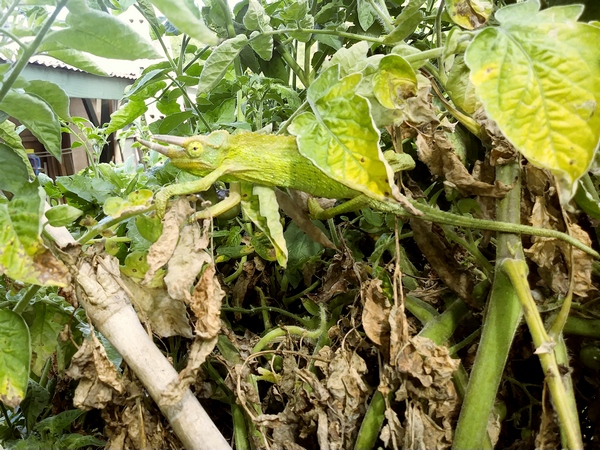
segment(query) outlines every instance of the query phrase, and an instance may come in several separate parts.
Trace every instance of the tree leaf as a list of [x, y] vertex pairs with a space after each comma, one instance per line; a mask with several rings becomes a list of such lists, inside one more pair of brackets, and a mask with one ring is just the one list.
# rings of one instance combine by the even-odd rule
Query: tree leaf
[[208, 28], [202, 19], [197, 18], [193, 11], [188, 6], [188, 2], [181, 0], [150, 0], [151, 3], [167, 17], [167, 19], [181, 31], [207, 45], [214, 45], [218, 43], [218, 36]]
[[486, 24], [493, 10], [493, 3], [489, 0], [445, 0], [446, 9], [453, 22], [466, 29], [471, 30], [481, 27]]
[[272, 188], [261, 186], [245, 184], [242, 184], [242, 198], [241, 205], [244, 212], [252, 221], [268, 238], [274, 247], [277, 261], [281, 266], [285, 268], [287, 264], [288, 253], [285, 239], [283, 235], [283, 229], [280, 218], [279, 209], [274, 190]]
[[249, 42], [251, 47], [263, 60], [268, 61], [272, 58], [273, 52], [273, 37], [270, 35], [264, 35], [258, 31], [254, 31], [251, 35], [251, 39]]
[[225, 74], [229, 66], [248, 42], [248, 38], [245, 35], [241, 34], [225, 41], [219, 45], [207, 59], [201, 72], [198, 87], [198, 93], [208, 93], [218, 84]]
[[111, 119], [105, 131], [107, 135], [121, 129], [132, 122], [146, 112], [148, 108], [143, 100], [130, 99], [125, 105], [121, 106], [118, 110], [111, 114]]
[[379, 147], [379, 133], [370, 114], [370, 107], [368, 101], [354, 92], [361, 79], [361, 74], [356, 73], [339, 80], [338, 75], [339, 70], [337, 66], [333, 66], [323, 72], [308, 89], [308, 100], [314, 112], [306, 112], [295, 118], [289, 128], [290, 133], [297, 136], [299, 151], [329, 177], [349, 187], [374, 198], [382, 200], [399, 196], [398, 189], [390, 183], [394, 175], [387, 164]]
[[99, 11], [89, 9], [73, 14], [75, 9], [71, 7], [71, 11], [65, 20], [70, 27], [47, 34], [46, 44], [58, 43], [72, 49], [83, 51], [99, 56], [113, 59], [134, 60], [145, 58], [152, 59], [160, 58], [160, 54], [156, 51], [152, 45], [130, 27], [117, 18]]
[[466, 65], [463, 56], [456, 56], [451, 69], [448, 74], [448, 79], [446, 84], [446, 88], [454, 104], [469, 114], [472, 114], [479, 108], [480, 104], [476, 97], [475, 88], [468, 75], [469, 73], [469, 69]]
[[52, 109], [57, 114], [59, 118], [65, 121], [70, 121], [69, 102], [69, 98], [63, 89], [54, 83], [41, 80], [32, 80], [25, 88], [26, 92], [37, 96], [44, 100]]
[[503, 23], [502, 27], [485, 29], [477, 35], [468, 48], [465, 59], [471, 71], [471, 79], [488, 115], [495, 120], [504, 134], [519, 151], [533, 163], [554, 173], [560, 186], [561, 203], [565, 204], [574, 194], [577, 180], [588, 170], [600, 137], [600, 115], [597, 110], [600, 99], [600, 57], [597, 44], [600, 40], [600, 29], [591, 25], [573, 21], [574, 13], [571, 8], [560, 8], [563, 14], [553, 14], [554, 7], [539, 13], [532, 13], [533, 7], [539, 8], [539, 3], [534, 0], [502, 9], [497, 16]]
[[60, 161], [61, 157], [61, 132], [60, 123], [56, 115], [46, 102], [36, 96], [26, 93], [20, 90], [10, 89], [0, 104], [0, 109], [21, 122], [44, 146], [48, 152]]
[[2, 352], [0, 352], [0, 401], [4, 404], [12, 408], [17, 407], [25, 397], [26, 393], [29, 376], [29, 368], [31, 353], [31, 349], [29, 331], [25, 322], [20, 315], [12, 311], [5, 309], [0, 309], [0, 348], [2, 348]]
[[[29, 162], [27, 154], [20, 137], [15, 130], [16, 127], [14, 123], [8, 120], [6, 120], [0, 123], [0, 139], [10, 147], [11, 147], [13, 153], [17, 154], [20, 158], [20, 162], [24, 163], [27, 172], [30, 178], [34, 178], [34, 173], [30, 163]], [[3, 151], [5, 150], [0, 149], [0, 162], [3, 158]], [[11, 171], [6, 174], [14, 176], [14, 171]], [[15, 166], [10, 166], [11, 170]], [[10, 167], [4, 165], [2, 167]]]
[[110, 75], [106, 72], [87, 55], [77, 50], [70, 49], [64, 48], [66, 49], [52, 50], [46, 51], [45, 54], [72, 66], [76, 68], [95, 75], [102, 76], [108, 76]]

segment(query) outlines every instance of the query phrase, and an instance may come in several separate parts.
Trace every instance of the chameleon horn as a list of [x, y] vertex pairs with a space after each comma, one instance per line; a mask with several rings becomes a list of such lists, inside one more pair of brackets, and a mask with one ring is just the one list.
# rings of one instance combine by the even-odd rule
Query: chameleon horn
[[184, 137], [167, 135], [153, 135], [153, 139], [157, 141], [164, 142], [166, 143], [183, 147], [185, 142], [188, 138]]
[[163, 145], [149, 141], [146, 140], [141, 138], [136, 137], [135, 140], [150, 149], [158, 152], [166, 156], [169, 156], [169, 148]]

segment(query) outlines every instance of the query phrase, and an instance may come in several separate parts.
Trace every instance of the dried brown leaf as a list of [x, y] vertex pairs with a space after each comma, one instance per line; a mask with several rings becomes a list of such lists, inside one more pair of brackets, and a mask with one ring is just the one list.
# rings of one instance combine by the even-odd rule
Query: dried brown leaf
[[150, 248], [147, 257], [147, 261], [149, 268], [146, 274], [144, 281], [146, 283], [150, 282], [157, 271], [167, 263], [173, 254], [179, 240], [179, 233], [181, 225], [185, 223], [190, 214], [194, 212], [189, 203], [185, 198], [178, 198], [162, 219], [163, 231], [160, 237]]
[[167, 337], [179, 335], [188, 338], [193, 336], [187, 313], [185, 303], [181, 300], [172, 298], [164, 288], [149, 288], [133, 281], [128, 277], [122, 275], [121, 278], [127, 288], [132, 295], [132, 299], [135, 307], [142, 309], [142, 315], [148, 322], [153, 332], [162, 337]]
[[214, 264], [209, 264], [204, 271], [194, 289], [190, 306], [196, 317], [195, 332], [201, 339], [209, 340], [216, 337], [221, 326], [220, 313], [222, 300], [225, 295], [217, 278]]
[[435, 176], [444, 177], [449, 184], [454, 187], [462, 194], [466, 196], [476, 195], [496, 197], [501, 198], [512, 188], [499, 182], [492, 184], [486, 183], [475, 179], [468, 171], [455, 152], [453, 147], [442, 129], [436, 129], [430, 134], [418, 133], [416, 142], [419, 159], [424, 162]]
[[391, 305], [381, 288], [382, 281], [378, 279], [366, 281], [361, 287], [361, 292], [364, 304], [362, 315], [362, 325], [368, 338], [377, 345], [383, 347], [386, 351], [389, 347], [389, 343], [390, 325], [388, 321]]
[[113, 396], [123, 394], [126, 390], [115, 366], [109, 361], [104, 348], [93, 332], [90, 339], [86, 339], [73, 357], [71, 364], [66, 374], [76, 380], [80, 380], [75, 392], [73, 403], [77, 408], [86, 410], [103, 408], [113, 400]]
[[210, 241], [208, 234], [208, 229], [209, 221], [204, 221], [204, 225], [201, 229], [198, 222], [188, 223], [181, 230], [179, 240], [173, 253], [168, 263], [168, 272], [164, 279], [166, 285], [169, 293], [174, 299], [179, 299], [183, 300], [188, 304], [191, 300], [190, 288], [205, 264], [210, 262], [212, 258], [206, 250]]
[[417, 219], [411, 219], [410, 223], [414, 236], [415, 241], [423, 254], [431, 266], [443, 282], [462, 299], [469, 304], [473, 303], [471, 295], [473, 291], [473, 280], [469, 271], [461, 267], [459, 263], [456, 259], [456, 249], [446, 240], [444, 236], [434, 232], [433, 224]]
[[[589, 292], [592, 288], [592, 264], [593, 260], [591, 256], [579, 249], [571, 247], [568, 243], [554, 238], [532, 237], [533, 245], [525, 251], [530, 260], [538, 265], [538, 272], [547, 285], [553, 292], [565, 295], [569, 288], [569, 275], [566, 268], [573, 272], [574, 280], [574, 294], [583, 297], [587, 297]], [[557, 229], [559, 220], [548, 211], [544, 197], [538, 196], [535, 201], [530, 221], [533, 226], [549, 229]], [[568, 225], [570, 234], [586, 245], [591, 246], [591, 240], [587, 232], [578, 225], [573, 223]], [[574, 267], [570, 267], [570, 251], [573, 251], [573, 261]]]

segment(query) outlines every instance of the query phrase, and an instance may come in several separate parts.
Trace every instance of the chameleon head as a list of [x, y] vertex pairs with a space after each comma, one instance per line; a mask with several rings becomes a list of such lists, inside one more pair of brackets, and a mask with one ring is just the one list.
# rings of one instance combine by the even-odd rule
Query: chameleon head
[[200, 135], [189, 137], [182, 137], [166, 135], [154, 135], [152, 140], [163, 142], [171, 145], [167, 146], [137, 138], [137, 140], [145, 146], [169, 157], [174, 165], [179, 168], [200, 175], [213, 170], [218, 166], [223, 155], [219, 150], [226, 140], [228, 133], [218, 131], [205, 136]]

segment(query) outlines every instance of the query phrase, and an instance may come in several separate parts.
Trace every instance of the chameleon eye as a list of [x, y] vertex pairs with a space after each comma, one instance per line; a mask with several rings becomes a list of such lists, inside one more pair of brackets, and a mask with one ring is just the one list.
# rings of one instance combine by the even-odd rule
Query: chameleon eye
[[202, 143], [198, 142], [193, 142], [188, 145], [186, 149], [189, 156], [192, 157], [198, 157], [203, 151], [203, 147]]

